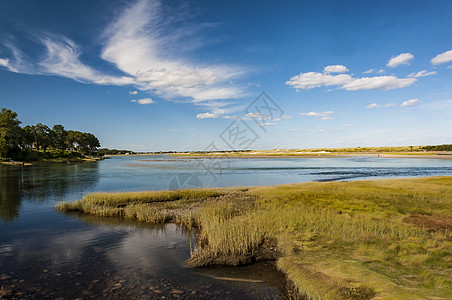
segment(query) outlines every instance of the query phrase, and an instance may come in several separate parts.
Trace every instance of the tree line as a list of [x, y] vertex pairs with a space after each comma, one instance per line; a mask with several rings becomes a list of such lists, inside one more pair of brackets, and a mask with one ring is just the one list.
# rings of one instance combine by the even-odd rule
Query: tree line
[[424, 146], [420, 148], [427, 151], [452, 151], [452, 144], [445, 144], [441, 145], [434, 145]]
[[38, 158], [37, 152], [41, 152], [45, 155], [48, 149], [56, 150], [52, 152], [62, 156], [67, 156], [71, 153], [77, 153], [73, 156], [88, 155], [97, 155], [97, 149], [100, 145], [99, 141], [94, 134], [71, 130], [65, 130], [63, 125], [55, 125], [51, 128], [41, 123], [34, 125], [28, 125], [22, 128], [17, 113], [9, 109], [2, 108], [0, 112], [0, 158], [5, 159], [7, 158], [17, 160], [34, 160]]

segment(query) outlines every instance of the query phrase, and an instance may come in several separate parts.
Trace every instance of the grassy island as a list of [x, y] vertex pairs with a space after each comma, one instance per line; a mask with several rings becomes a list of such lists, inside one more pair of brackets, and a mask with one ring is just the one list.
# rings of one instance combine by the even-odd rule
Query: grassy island
[[262, 150], [245, 150], [223, 151], [207, 151], [170, 153], [171, 156], [178, 156], [186, 158], [272, 158], [290, 158], [323, 157], [337, 157], [360, 156], [392, 157], [403, 158], [431, 158], [452, 159], [452, 145], [423, 146], [405, 146], [383, 147], [360, 147], [338, 148], [323, 148], [301, 149], [284, 149]]
[[101, 216], [112, 216], [152, 223], [176, 222], [196, 231], [198, 235], [198, 245], [192, 252], [188, 263], [192, 266], [246, 264], [261, 260], [276, 260], [278, 266], [286, 275], [300, 295], [315, 299], [451, 299], [452, 288], [452, 177], [432, 177], [428, 178], [371, 180], [347, 182], [313, 182], [273, 186], [242, 188], [227, 188], [125, 193], [89, 193], [80, 201], [59, 203], [56, 208], [64, 212], [74, 211]]

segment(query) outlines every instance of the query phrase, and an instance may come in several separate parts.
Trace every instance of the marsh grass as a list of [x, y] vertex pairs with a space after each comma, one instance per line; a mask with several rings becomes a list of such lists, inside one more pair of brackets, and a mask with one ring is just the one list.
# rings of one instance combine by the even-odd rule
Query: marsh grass
[[[189, 265], [196, 266], [215, 264], [239, 265], [267, 259], [277, 259], [277, 265], [288, 277], [297, 291], [311, 299], [369, 299], [375, 297], [385, 299], [434, 299], [449, 298], [452, 294], [452, 236], [448, 230], [452, 224], [452, 177], [427, 178], [293, 184], [267, 187], [197, 190], [111, 194], [100, 193], [86, 195], [82, 201], [59, 204], [57, 208], [63, 211], [77, 211], [104, 216], [116, 216], [153, 223], [161, 223], [170, 220], [199, 229], [197, 246], [192, 251]], [[417, 220], [429, 221], [420, 224]]]

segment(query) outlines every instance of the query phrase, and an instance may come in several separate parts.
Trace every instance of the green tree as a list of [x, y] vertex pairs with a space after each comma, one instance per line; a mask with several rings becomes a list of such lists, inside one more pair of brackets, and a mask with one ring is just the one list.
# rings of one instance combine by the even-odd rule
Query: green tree
[[35, 146], [35, 135], [34, 130], [35, 130], [34, 126], [26, 125], [28, 126], [23, 127], [24, 142], [27, 147], [31, 148]]
[[41, 123], [39, 123], [34, 126], [31, 126], [34, 128], [33, 132], [37, 150], [42, 148], [46, 153], [46, 149], [50, 146], [52, 138], [51, 139], [52, 135], [51, 130], [48, 126]]
[[21, 158], [22, 154], [23, 142], [23, 132], [20, 126], [21, 123], [18, 119], [17, 113], [11, 110], [4, 108], [2, 108], [0, 112], [0, 157], [5, 158], [10, 158], [14, 159]]
[[51, 145], [53, 148], [62, 150], [66, 149], [66, 143], [68, 132], [65, 130], [63, 125], [54, 125], [52, 129], [53, 133], [52, 145]]
[[67, 133], [66, 143], [68, 148], [72, 151], [75, 151], [83, 153], [88, 151], [89, 147], [88, 146], [87, 136], [83, 132], [70, 130]]
[[84, 134], [85, 151], [91, 154], [95, 152], [97, 152], [97, 148], [100, 147], [100, 143], [96, 136], [90, 133], [84, 133], [83, 136]]

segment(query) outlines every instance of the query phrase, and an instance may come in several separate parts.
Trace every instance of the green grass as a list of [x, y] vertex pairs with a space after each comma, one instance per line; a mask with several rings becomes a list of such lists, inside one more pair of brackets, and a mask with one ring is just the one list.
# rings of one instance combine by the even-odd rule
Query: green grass
[[82, 201], [58, 204], [57, 209], [64, 211], [76, 211], [102, 216], [115, 216], [152, 223], [163, 223], [171, 220], [199, 229], [197, 246], [192, 252], [188, 263], [193, 266], [216, 264], [239, 265], [267, 259], [276, 259], [278, 267], [288, 276], [297, 291], [311, 299], [452, 299], [452, 293], [452, 206], [452, 177], [432, 177], [428, 178], [294, 184], [264, 187], [128, 193], [105, 193], [87, 194]]

